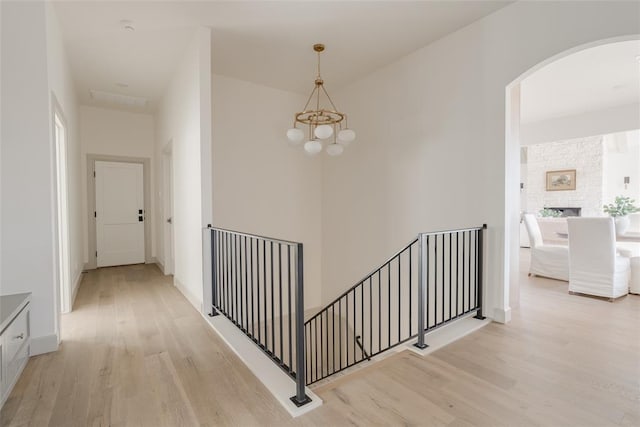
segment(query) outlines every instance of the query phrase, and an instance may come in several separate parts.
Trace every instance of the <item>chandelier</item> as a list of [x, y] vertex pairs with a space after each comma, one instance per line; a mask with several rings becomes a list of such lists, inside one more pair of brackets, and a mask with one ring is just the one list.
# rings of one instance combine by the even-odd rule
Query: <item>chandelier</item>
[[[323, 148], [323, 141], [327, 142], [326, 149], [327, 154], [334, 156], [340, 155], [346, 146], [355, 139], [355, 132], [348, 128], [347, 117], [345, 113], [339, 112], [326, 90], [320, 72], [320, 54], [326, 47], [322, 44], [314, 44], [313, 49], [318, 54], [317, 76], [314, 83], [315, 85], [302, 111], [295, 114], [294, 126], [286, 132], [291, 145], [300, 145], [308, 134], [308, 140], [304, 144], [305, 151], [310, 155], [317, 155]], [[326, 98], [330, 107], [325, 107], [321, 102], [321, 98]], [[306, 131], [297, 127], [299, 124], [307, 125]]]

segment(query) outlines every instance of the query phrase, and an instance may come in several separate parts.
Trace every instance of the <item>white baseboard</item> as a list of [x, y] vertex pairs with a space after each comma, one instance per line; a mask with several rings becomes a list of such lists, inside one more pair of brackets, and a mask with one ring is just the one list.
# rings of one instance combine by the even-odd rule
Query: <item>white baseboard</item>
[[508, 307], [505, 309], [499, 308], [495, 308], [494, 311], [493, 321], [500, 323], [505, 324], [511, 321], [511, 309], [512, 308]]
[[298, 417], [322, 405], [323, 400], [306, 386], [306, 393], [313, 401], [298, 408], [290, 399], [295, 393], [296, 383], [281, 369], [254, 343], [229, 320], [223, 315], [212, 317], [202, 315], [212, 328], [229, 347], [251, 371], [266, 387], [287, 412], [293, 417]]
[[74, 286], [72, 290], [71, 303], [70, 310], [72, 311], [82, 279], [82, 271], [80, 271], [77, 276], [73, 283], [74, 283]]
[[166, 275], [167, 275], [164, 265], [160, 260], [156, 259], [155, 262], [155, 263], [163, 274]]
[[37, 337], [32, 337], [30, 341], [30, 356], [35, 356], [41, 354], [57, 351], [59, 342], [57, 334], [48, 335]]
[[397, 347], [395, 351], [398, 352], [408, 349], [421, 355], [425, 355], [437, 350], [491, 323], [492, 319], [488, 318], [482, 320], [476, 319], [471, 315], [455, 321], [448, 325], [442, 327], [426, 334], [425, 339], [425, 343], [429, 346], [424, 349], [419, 349], [413, 345], [417, 342], [412, 340], [404, 346]]
[[174, 286], [178, 288], [178, 289], [199, 313], [203, 313], [202, 306], [203, 306], [202, 301], [194, 295], [174, 276]]

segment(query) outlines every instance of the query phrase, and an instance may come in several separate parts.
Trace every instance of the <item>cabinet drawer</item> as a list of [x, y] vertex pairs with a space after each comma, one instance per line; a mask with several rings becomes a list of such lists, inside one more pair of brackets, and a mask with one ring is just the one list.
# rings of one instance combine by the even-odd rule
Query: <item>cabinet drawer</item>
[[20, 350], [24, 343], [28, 341], [29, 337], [29, 307], [27, 306], [5, 330], [2, 334], [4, 352], [3, 357], [6, 363], [10, 363], [13, 359], [16, 353]]

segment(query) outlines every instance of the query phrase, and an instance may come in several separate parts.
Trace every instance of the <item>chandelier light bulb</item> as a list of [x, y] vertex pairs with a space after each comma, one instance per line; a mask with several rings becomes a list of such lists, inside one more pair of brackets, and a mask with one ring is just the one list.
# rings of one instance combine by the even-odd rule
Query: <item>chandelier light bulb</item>
[[322, 151], [322, 145], [320, 141], [316, 140], [309, 140], [304, 144], [304, 148], [306, 152], [310, 155], [315, 155]]
[[304, 138], [304, 133], [301, 129], [293, 128], [292, 128], [287, 130], [287, 137], [292, 145], [296, 145], [302, 142]]
[[315, 129], [314, 133], [317, 138], [322, 139], [326, 139], [332, 136], [333, 134], [333, 127], [329, 125], [325, 124], [326, 125], [321, 125], [315, 128]]
[[329, 144], [326, 150], [327, 154], [331, 156], [338, 156], [343, 153], [344, 149], [345, 148], [341, 145], [336, 143]]
[[342, 129], [338, 134], [338, 139], [339, 141], [347, 144], [355, 140], [356, 135], [355, 132], [351, 129]]

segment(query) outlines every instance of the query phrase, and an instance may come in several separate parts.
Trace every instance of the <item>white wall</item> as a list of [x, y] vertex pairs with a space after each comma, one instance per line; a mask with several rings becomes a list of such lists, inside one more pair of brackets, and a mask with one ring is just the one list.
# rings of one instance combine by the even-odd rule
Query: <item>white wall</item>
[[[630, 197], [636, 201], [636, 206], [640, 206], [640, 130], [632, 131], [608, 135], [604, 135], [604, 169], [603, 173], [604, 181], [604, 189], [603, 202], [607, 204], [613, 202], [616, 196], [623, 196]], [[630, 179], [630, 183], [625, 188], [624, 179], [627, 175]]]
[[[80, 143], [78, 135], [78, 114], [77, 97], [57, 19], [51, 3], [47, 3], [46, 7], [47, 21], [47, 40], [49, 85], [52, 96], [62, 112], [66, 127], [67, 156], [66, 161], [67, 167], [69, 223], [69, 247], [70, 265], [71, 295], [75, 295], [80, 282], [80, 277], [83, 267], [83, 230], [81, 225], [83, 217], [81, 180], [83, 176], [80, 161]], [[50, 126], [53, 127], [53, 111], [50, 117]], [[54, 230], [57, 225], [54, 222]]]
[[81, 173], [80, 177], [82, 196], [82, 223], [83, 229], [84, 263], [88, 263], [88, 236], [89, 230], [88, 226], [87, 173], [87, 154], [94, 154], [127, 157], [147, 158], [151, 160], [150, 176], [151, 200], [151, 210], [146, 217], [151, 223], [151, 255], [155, 257], [155, 250], [157, 238], [154, 225], [156, 220], [155, 203], [156, 176], [155, 171], [155, 121], [153, 115], [86, 106], [81, 106], [79, 110], [79, 117], [81, 148]]
[[[56, 266], [55, 195], [55, 156], [52, 126], [52, 90], [64, 111], [69, 125], [70, 139], [70, 174], [74, 173], [73, 151], [77, 146], [74, 120], [75, 100], [56, 23], [45, 2], [2, 2], [1, 42], [2, 68], [0, 74], [2, 82], [2, 148], [1, 181], [2, 185], [1, 262], [0, 294], [32, 292], [31, 332], [33, 339], [31, 349], [33, 354], [56, 350], [58, 342], [57, 318], [58, 314], [57, 303], [58, 294]], [[77, 230], [71, 227], [72, 240], [71, 244], [72, 268], [76, 267], [78, 250]], [[74, 207], [76, 200], [70, 200], [72, 219], [77, 213]]]
[[[522, 124], [520, 132], [520, 141], [522, 145], [534, 144], [553, 141], [557, 141], [626, 131], [640, 128], [640, 103], [634, 103], [576, 115], [541, 121]], [[523, 98], [522, 103], [528, 102]]]
[[213, 192], [214, 226], [224, 228], [300, 242], [304, 244], [305, 292], [306, 308], [320, 305], [320, 291], [323, 283], [321, 276], [321, 231], [322, 165], [324, 154], [313, 157], [307, 156], [301, 146], [293, 147], [287, 143], [285, 132], [291, 125], [292, 114], [303, 106], [306, 99], [304, 96], [214, 74], [212, 78], [213, 119]]
[[[581, 207], [583, 216], [601, 216], [604, 190], [603, 184], [604, 150], [601, 136], [592, 137], [538, 144], [528, 145], [527, 182], [527, 208], [529, 212], [536, 214], [545, 207]], [[567, 170], [576, 169], [576, 189], [564, 191], [546, 191], [546, 172], [556, 170]]]
[[[336, 100], [341, 108], [350, 114], [350, 124], [358, 133], [358, 138], [342, 157], [326, 161], [323, 173], [323, 301], [329, 300], [354, 282], [414, 236], [416, 232], [488, 224], [487, 295], [487, 314], [502, 322], [509, 317], [509, 297], [505, 287], [512, 267], [517, 265], [517, 238], [511, 239], [507, 233], [518, 232], [519, 152], [517, 143], [505, 146], [506, 87], [528, 70], [551, 57], [578, 46], [603, 39], [640, 33], [640, 4], [625, 2], [517, 2], [393, 63], [346, 88]], [[515, 165], [506, 173], [506, 163]]]
[[[203, 214], [211, 204], [210, 184], [204, 184], [207, 193], [203, 193], [203, 180], [207, 179], [211, 182], [210, 169], [202, 164], [202, 152], [210, 152], [211, 139], [210, 46], [210, 33], [208, 29], [200, 28], [196, 32], [181, 61], [164, 95], [156, 117], [156, 156], [161, 159], [167, 142], [172, 141], [174, 214], [173, 220], [175, 257], [174, 274], [175, 283], [193, 305], [200, 309], [203, 301], [202, 248], [201, 228], [212, 222], [211, 217], [205, 217]], [[157, 239], [157, 255], [163, 258], [163, 239]], [[157, 182], [162, 182], [163, 172], [161, 164], [157, 166]], [[156, 205], [160, 213], [163, 203], [163, 196], [160, 192]], [[162, 227], [158, 223], [157, 228], [158, 233], [162, 233]]]

